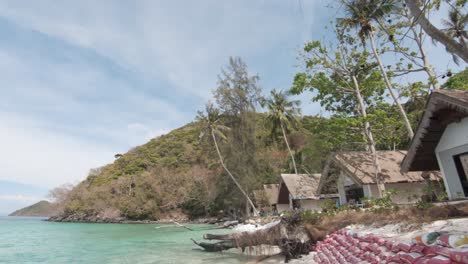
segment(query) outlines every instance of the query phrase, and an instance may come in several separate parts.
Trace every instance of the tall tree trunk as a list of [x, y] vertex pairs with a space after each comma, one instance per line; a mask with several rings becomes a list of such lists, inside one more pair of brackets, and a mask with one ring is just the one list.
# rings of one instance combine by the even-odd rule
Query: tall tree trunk
[[[372, 130], [369, 122], [366, 120], [364, 124], [364, 132], [367, 138], [369, 149], [373, 157], [374, 175], [378, 188], [379, 193], [379, 197], [382, 197], [382, 195], [385, 190], [385, 186], [381, 179], [380, 175], [381, 169], [378, 161], [378, 157], [373, 136]], [[353, 74], [352, 77], [355, 89], [355, 93], [359, 103], [359, 108], [362, 116], [366, 119], [367, 117], [366, 107], [365, 106], [364, 101], [360, 92], [360, 87], [356, 78]]]
[[423, 47], [422, 38], [422, 32], [418, 33], [416, 30], [415, 26], [411, 26], [414, 22], [414, 20], [410, 14], [409, 15], [407, 11], [406, 8], [404, 12], [410, 23], [410, 27], [410, 28], [413, 34], [414, 39], [417, 45], [420, 52], [421, 58], [422, 62], [423, 60], [424, 69], [427, 74], [429, 78], [430, 84], [433, 88], [435, 90], [441, 89], [440, 88], [440, 86], [437, 80], [436, 74], [434, 73], [432, 65], [429, 62], [425, 51]]
[[211, 133], [215, 146], [220, 162], [225, 171], [226, 171], [235, 184], [239, 189], [243, 195], [244, 195], [247, 200], [247, 201], [253, 209], [255, 217], [259, 215], [257, 210], [255, 206], [247, 194], [232, 174], [228, 169], [224, 163], [223, 159], [218, 146], [217, 142], [216, 137], [213, 130], [212, 129]]
[[373, 32], [372, 31], [369, 35], [372, 49], [375, 57], [379, 65], [380, 70], [384, 79], [385, 84], [399, 111], [401, 116], [402, 116], [405, 126], [408, 132], [408, 136], [411, 140], [414, 136], [414, 133], [409, 120], [407, 116], [406, 112], [402, 106], [398, 98], [395, 94], [393, 90], [393, 88], [389, 79], [386, 73], [386, 71], [381, 60], [377, 50], [373, 34]]
[[459, 57], [468, 63], [468, 51], [467, 47], [456, 41], [452, 38], [448, 36], [431, 24], [431, 22], [427, 19], [425, 15], [418, 5], [417, 0], [405, 0], [405, 2], [416, 21], [431, 38], [441, 43], [445, 46], [447, 51]]
[[281, 126], [281, 127], [284, 139], [289, 152], [291, 157], [294, 169], [296, 176], [298, 173], [298, 171], [296, 165], [294, 156], [292, 151], [289, 145], [286, 134], [284, 126], [282, 122], [280, 120]]

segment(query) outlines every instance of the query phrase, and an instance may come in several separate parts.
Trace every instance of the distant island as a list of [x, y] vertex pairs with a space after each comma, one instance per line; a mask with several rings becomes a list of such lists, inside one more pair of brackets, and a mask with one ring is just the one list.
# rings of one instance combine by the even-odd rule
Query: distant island
[[57, 205], [44, 200], [41, 201], [34, 204], [15, 211], [8, 216], [34, 216], [49, 217], [55, 215], [57, 212]]

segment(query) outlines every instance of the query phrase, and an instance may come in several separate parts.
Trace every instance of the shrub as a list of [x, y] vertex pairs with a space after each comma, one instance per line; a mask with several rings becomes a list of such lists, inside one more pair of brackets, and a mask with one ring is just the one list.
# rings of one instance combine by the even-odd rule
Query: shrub
[[433, 205], [432, 203], [427, 201], [423, 199], [421, 199], [416, 203], [416, 207], [419, 209], [427, 209], [432, 207]]
[[306, 210], [301, 212], [300, 217], [302, 222], [307, 223], [313, 224], [318, 222], [320, 218], [320, 213], [310, 210]]

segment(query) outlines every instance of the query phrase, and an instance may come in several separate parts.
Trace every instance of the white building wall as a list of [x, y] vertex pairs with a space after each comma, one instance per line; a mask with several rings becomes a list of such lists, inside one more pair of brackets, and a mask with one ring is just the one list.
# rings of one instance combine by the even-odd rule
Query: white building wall
[[385, 184], [386, 189], [395, 189], [397, 193], [393, 196], [392, 197], [393, 202], [397, 204], [409, 204], [416, 203], [424, 193], [422, 189], [426, 186], [426, 182], [415, 182], [413, 183], [401, 183]]
[[375, 184], [367, 184], [362, 186], [364, 195], [364, 197], [368, 197], [377, 198], [379, 197], [377, 185]]
[[468, 144], [468, 116], [457, 123], [452, 123], [447, 126], [436, 148], [436, 152], [439, 152], [451, 149], [463, 145]]
[[339, 195], [340, 204], [343, 205], [347, 203], [347, 201], [345, 189], [345, 179], [348, 177], [341, 171], [339, 176], [337, 180], [337, 187]]
[[289, 204], [277, 204], [277, 209], [278, 213], [280, 213], [286, 211], [293, 210], [291, 209]]
[[[303, 210], [308, 210], [320, 212], [322, 211], [322, 206], [330, 199], [323, 199], [319, 200], [301, 200], [300, 202], [302, 211]], [[333, 199], [334, 202], [339, 199]]]
[[[392, 197], [393, 202], [397, 204], [411, 204], [417, 202], [424, 193], [423, 190], [426, 184], [425, 182], [416, 182], [412, 183], [390, 183], [384, 185], [386, 190], [393, 189], [397, 192]], [[378, 198], [378, 188], [376, 184], [369, 185], [364, 185], [363, 188], [365, 197], [369, 197]]]
[[455, 155], [468, 152], [468, 116], [457, 123], [452, 123], [447, 126], [435, 150], [437, 159], [444, 179], [444, 183], [449, 197], [451, 199], [461, 198], [465, 196], [463, 190], [458, 174], [453, 157]]

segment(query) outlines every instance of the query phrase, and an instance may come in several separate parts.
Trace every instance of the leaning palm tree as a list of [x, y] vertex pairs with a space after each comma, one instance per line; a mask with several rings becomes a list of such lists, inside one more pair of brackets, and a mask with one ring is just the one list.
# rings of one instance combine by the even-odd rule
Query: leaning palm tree
[[359, 29], [358, 34], [364, 44], [367, 37], [369, 38], [374, 56], [377, 61], [386, 86], [402, 117], [408, 133], [408, 137], [412, 140], [414, 133], [406, 113], [394, 91], [378, 52], [374, 38], [374, 28], [371, 22], [381, 20], [384, 16], [392, 11], [394, 7], [394, 0], [342, 0], [347, 14], [347, 18], [339, 18], [338, 23], [345, 27], [355, 27]]
[[298, 120], [298, 116], [300, 115], [300, 111], [299, 107], [300, 101], [294, 100], [288, 100], [286, 93], [280, 91], [272, 90], [271, 93], [271, 97], [266, 100], [265, 103], [268, 109], [268, 113], [267, 118], [268, 122], [272, 125], [272, 131], [275, 132], [279, 128], [281, 128], [282, 134], [286, 145], [290, 154], [294, 168], [295, 174], [298, 174], [294, 156], [289, 144], [286, 133], [289, 129], [295, 126], [299, 123]]
[[466, 27], [468, 23], [468, 15], [466, 14], [461, 14], [458, 10], [454, 9], [450, 11], [449, 16], [449, 20], [442, 19], [444, 20], [442, 22], [445, 27], [445, 28], [441, 30], [450, 37], [454, 39], [457, 38], [464, 47], [465, 45], [465, 41], [468, 37], [468, 33], [466, 29]]
[[229, 170], [225, 164], [218, 145], [217, 138], [226, 139], [225, 133], [231, 129], [221, 123], [221, 115], [218, 109], [214, 107], [211, 103], [208, 103], [204, 112], [199, 111], [196, 119], [202, 126], [202, 130], [200, 135], [200, 139], [204, 137], [206, 134], [210, 135], [212, 139], [221, 164], [224, 169], [241, 192], [245, 197], [247, 201], [252, 208], [256, 217], [258, 212], [255, 206], [252, 201], [239, 183]]

